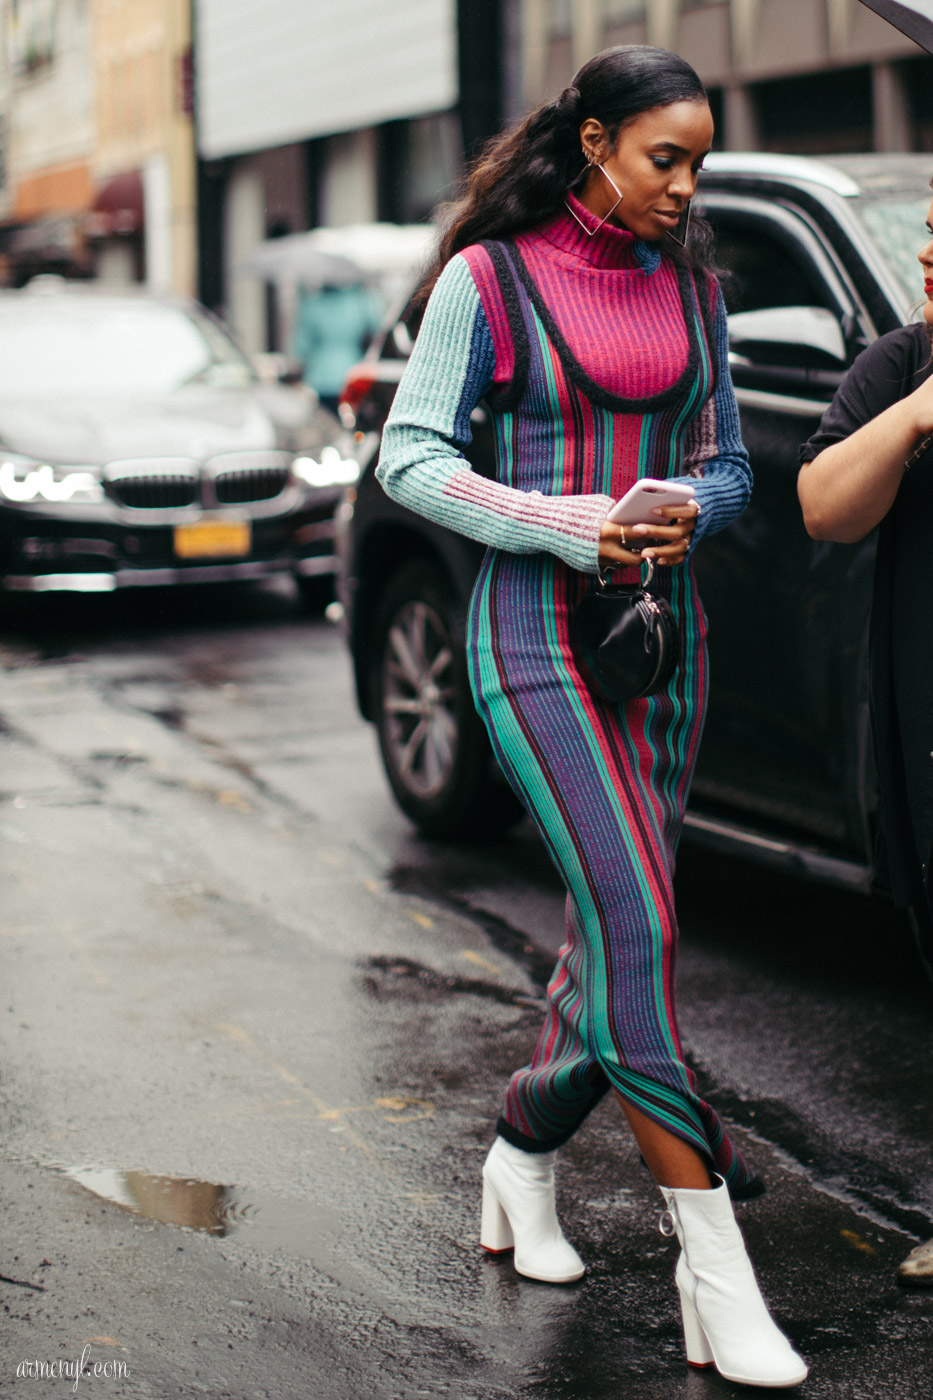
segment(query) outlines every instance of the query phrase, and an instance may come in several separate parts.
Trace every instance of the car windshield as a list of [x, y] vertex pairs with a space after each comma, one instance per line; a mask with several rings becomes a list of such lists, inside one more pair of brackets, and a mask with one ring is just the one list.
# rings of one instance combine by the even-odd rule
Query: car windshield
[[909, 304], [919, 303], [923, 296], [923, 273], [917, 260], [918, 252], [929, 240], [926, 224], [930, 203], [930, 192], [920, 196], [879, 198], [862, 198], [857, 201], [861, 219], [904, 288]]
[[57, 395], [92, 395], [163, 394], [190, 383], [205, 383], [221, 387], [243, 387], [253, 379], [251, 365], [227, 337], [208, 317], [156, 302], [106, 300], [93, 297], [19, 294], [0, 301], [0, 394], [3, 398]]

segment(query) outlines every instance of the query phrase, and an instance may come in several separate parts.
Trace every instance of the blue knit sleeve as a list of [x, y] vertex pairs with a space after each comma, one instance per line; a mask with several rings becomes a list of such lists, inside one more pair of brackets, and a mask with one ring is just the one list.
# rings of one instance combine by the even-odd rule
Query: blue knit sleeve
[[550, 495], [513, 488], [473, 473], [462, 452], [471, 439], [470, 414], [494, 382], [495, 352], [487, 319], [467, 261], [458, 255], [446, 266], [429, 301], [424, 320], [385, 427], [377, 477], [393, 499], [440, 524], [482, 542], [515, 553], [553, 552], [579, 571], [597, 573], [601, 526], [612, 504], [611, 497], [596, 495]]
[[729, 370], [728, 322], [720, 290], [714, 324], [719, 371], [716, 392], [708, 399], [689, 429], [683, 466], [684, 473], [696, 477], [695, 495], [701, 509], [693, 536], [694, 545], [704, 536], [722, 530], [745, 509], [751, 496], [752, 476], [747, 453], [741, 438], [738, 408]]

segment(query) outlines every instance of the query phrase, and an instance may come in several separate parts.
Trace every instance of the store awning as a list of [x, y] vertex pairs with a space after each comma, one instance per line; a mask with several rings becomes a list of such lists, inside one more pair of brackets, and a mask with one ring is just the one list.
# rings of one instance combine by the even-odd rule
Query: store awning
[[140, 170], [132, 170], [112, 177], [100, 186], [85, 220], [85, 231], [89, 237], [100, 238], [115, 235], [129, 235], [140, 231], [144, 224], [144, 196], [142, 176]]

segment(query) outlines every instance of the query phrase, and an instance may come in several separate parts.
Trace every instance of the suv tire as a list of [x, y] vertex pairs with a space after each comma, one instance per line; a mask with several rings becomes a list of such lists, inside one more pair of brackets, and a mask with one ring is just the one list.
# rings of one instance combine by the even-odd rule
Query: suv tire
[[441, 570], [427, 560], [412, 560], [390, 578], [376, 614], [373, 638], [372, 699], [382, 759], [393, 794], [404, 812], [426, 836], [464, 837], [501, 829], [520, 820], [523, 809], [496, 766], [486, 733], [472, 700], [465, 655], [465, 618]]

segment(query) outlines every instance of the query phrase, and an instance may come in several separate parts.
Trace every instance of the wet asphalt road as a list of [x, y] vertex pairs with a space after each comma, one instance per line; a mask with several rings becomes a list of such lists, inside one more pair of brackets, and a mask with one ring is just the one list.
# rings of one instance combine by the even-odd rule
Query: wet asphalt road
[[[605, 1103], [562, 1155], [560, 1194], [565, 1228], [589, 1264], [587, 1278], [569, 1289], [519, 1282], [508, 1260], [477, 1250], [478, 1174], [507, 1074], [528, 1055], [540, 1021], [541, 989], [562, 931], [562, 895], [528, 827], [493, 845], [438, 847], [419, 841], [386, 798], [369, 732], [356, 717], [341, 638], [324, 620], [304, 618], [284, 586], [245, 591], [28, 608], [0, 622], [0, 852], [2, 874], [0, 1031], [2, 1394], [72, 1394], [72, 1380], [16, 1376], [25, 1363], [88, 1360], [111, 1369], [79, 1383], [97, 1395], [147, 1397], [451, 1397], [455, 1400], [713, 1400], [750, 1392], [684, 1366], [672, 1279], [673, 1249], [657, 1232], [658, 1201], [613, 1108]], [[915, 1240], [932, 1235], [933, 1001], [897, 920], [881, 907], [684, 850], [680, 868], [682, 1028], [698, 1073], [771, 1188], [763, 1201], [742, 1208], [743, 1227], [773, 1309], [813, 1366], [801, 1400], [926, 1400], [933, 1395], [933, 1292], [897, 1288], [893, 1269]]]

